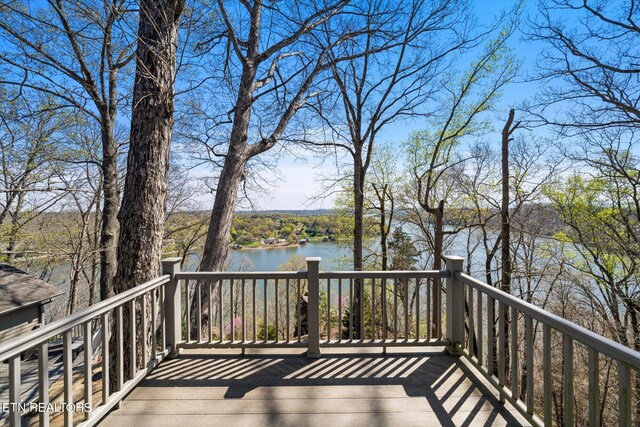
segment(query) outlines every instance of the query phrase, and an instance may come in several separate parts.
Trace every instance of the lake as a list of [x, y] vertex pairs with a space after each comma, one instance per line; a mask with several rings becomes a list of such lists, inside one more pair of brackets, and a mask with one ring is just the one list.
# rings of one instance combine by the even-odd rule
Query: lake
[[[288, 247], [230, 250], [228, 257], [230, 271], [237, 271], [241, 269], [259, 271], [274, 271], [289, 261], [292, 256], [321, 257], [320, 270], [352, 270], [352, 249], [348, 243], [330, 242], [309, 242], [303, 245]], [[194, 254], [189, 256], [185, 264], [185, 270], [195, 270], [199, 261], [199, 256]]]

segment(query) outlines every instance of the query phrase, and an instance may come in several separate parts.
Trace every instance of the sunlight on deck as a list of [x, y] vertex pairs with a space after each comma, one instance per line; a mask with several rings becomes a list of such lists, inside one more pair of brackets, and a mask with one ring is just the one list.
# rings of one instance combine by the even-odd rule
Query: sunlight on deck
[[239, 355], [219, 350], [186, 350], [179, 359], [165, 361], [126, 398], [119, 409], [111, 413], [102, 424], [111, 426], [152, 424], [157, 425], [173, 425], [183, 420], [191, 427], [203, 425], [335, 425], [371, 425], [516, 426], [528, 424], [513, 408], [500, 402], [497, 396], [462, 359], [453, 357], [439, 350], [431, 349], [423, 353], [401, 354], [324, 354], [321, 359], [311, 360], [299, 354], [288, 353]]

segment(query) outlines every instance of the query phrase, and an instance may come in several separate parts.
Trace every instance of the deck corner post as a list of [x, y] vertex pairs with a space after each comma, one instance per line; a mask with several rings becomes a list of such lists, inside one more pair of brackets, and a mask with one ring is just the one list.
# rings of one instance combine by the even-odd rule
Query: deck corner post
[[181, 295], [179, 283], [175, 276], [179, 272], [182, 259], [178, 257], [170, 257], [162, 260], [162, 275], [170, 275], [170, 280], [166, 285], [165, 292], [165, 296], [166, 330], [166, 345], [171, 348], [168, 357], [178, 357], [179, 353], [178, 345], [181, 341], [182, 336], [181, 313]]
[[446, 270], [451, 274], [446, 280], [446, 338], [448, 343], [446, 347], [447, 351], [453, 355], [461, 355], [461, 351], [464, 338], [464, 308], [465, 302], [463, 284], [456, 274], [463, 271], [464, 258], [456, 256], [443, 256], [446, 263]]
[[322, 258], [316, 257], [309, 257], [304, 260], [307, 262], [308, 299], [308, 331], [307, 358], [319, 358], [321, 354], [319, 345], [320, 337], [319, 296], [319, 264]]

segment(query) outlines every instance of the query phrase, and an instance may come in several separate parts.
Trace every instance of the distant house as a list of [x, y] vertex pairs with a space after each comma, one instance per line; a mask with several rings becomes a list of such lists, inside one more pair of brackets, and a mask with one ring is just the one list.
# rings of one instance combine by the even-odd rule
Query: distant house
[[276, 243], [276, 239], [274, 238], [266, 238], [268, 239], [264, 239], [263, 242], [265, 244], [272, 245]]
[[54, 286], [8, 264], [0, 264], [0, 342], [19, 336], [45, 323], [44, 312], [45, 305], [55, 297], [64, 293]]

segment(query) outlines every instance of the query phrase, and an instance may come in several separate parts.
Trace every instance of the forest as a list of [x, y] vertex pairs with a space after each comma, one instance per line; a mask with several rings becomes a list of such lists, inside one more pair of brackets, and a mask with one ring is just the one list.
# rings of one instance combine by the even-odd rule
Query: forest
[[[460, 0], [323, 0], [269, 1], [255, 0], [0, 0], [0, 259], [45, 278], [55, 263], [68, 263], [67, 315], [158, 276], [163, 254], [198, 255], [199, 271], [223, 271], [232, 243], [248, 247], [265, 238], [334, 238], [348, 242], [353, 258], [352, 270], [443, 269], [444, 254], [464, 256], [466, 273], [640, 352], [640, 155], [636, 133], [640, 130], [639, 81], [640, 12], [634, 1], [554, 0], [499, 2]], [[314, 197], [333, 200], [332, 213], [311, 215], [260, 213], [254, 199], [278, 186], [281, 171], [292, 158], [327, 166]], [[615, 422], [614, 397], [604, 392], [600, 403], [603, 421]], [[557, 377], [553, 391], [556, 422], [562, 426], [562, 383]], [[602, 360], [602, 383], [614, 388], [617, 380], [611, 361]], [[576, 426], [582, 424], [587, 403], [576, 401]], [[634, 396], [640, 395], [640, 376], [633, 374]], [[640, 420], [640, 405], [634, 404], [634, 420]]]

